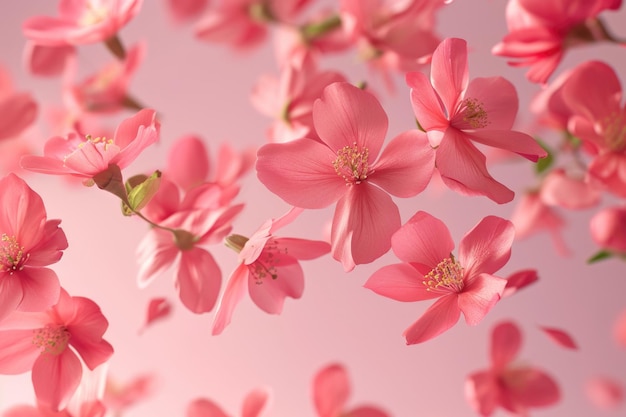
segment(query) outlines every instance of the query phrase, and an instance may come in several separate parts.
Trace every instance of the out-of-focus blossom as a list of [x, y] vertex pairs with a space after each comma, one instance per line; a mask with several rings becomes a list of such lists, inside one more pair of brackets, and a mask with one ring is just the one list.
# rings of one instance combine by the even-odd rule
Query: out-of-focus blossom
[[121, 413], [139, 402], [147, 399], [153, 394], [155, 387], [155, 377], [152, 375], [139, 375], [124, 383], [120, 383], [112, 378], [107, 378], [102, 402], [106, 405], [107, 409], [111, 411], [116, 415], [121, 415]]
[[557, 403], [560, 399], [560, 390], [553, 378], [539, 368], [511, 364], [519, 352], [522, 342], [522, 336], [518, 327], [512, 322], [502, 322], [493, 329], [491, 341], [491, 366], [488, 370], [476, 372], [468, 376], [465, 387], [466, 399], [481, 416], [490, 416], [499, 406], [513, 414], [522, 417], [527, 417], [529, 408], [544, 407]]
[[314, 376], [312, 386], [312, 392], [313, 400], [318, 417], [339, 417], [343, 416], [358, 417], [386, 417], [389, 415], [384, 411], [376, 406], [364, 405], [349, 409], [345, 408], [351, 393], [351, 386], [347, 371], [341, 364], [330, 364], [319, 370]]
[[115, 165], [121, 169], [127, 167], [145, 148], [158, 140], [160, 124], [156, 119], [156, 111], [148, 109], [144, 109], [121, 123], [116, 130], [113, 139], [98, 137], [86, 136], [70, 133], [67, 138], [56, 136], [47, 141], [44, 148], [44, 156], [24, 156], [21, 161], [22, 168], [37, 172], [56, 175], [69, 175], [92, 180], [96, 175], [107, 171], [110, 165]]
[[511, 130], [518, 108], [518, 100], [515, 88], [510, 82], [501, 77], [477, 78], [468, 83], [467, 43], [462, 39], [448, 38], [437, 47], [432, 57], [430, 81], [425, 74], [417, 72], [408, 73], [406, 77], [407, 84], [411, 87], [411, 101], [418, 123], [427, 133], [430, 144], [436, 151], [436, 165], [444, 182], [450, 188], [465, 195], [484, 195], [498, 203], [506, 203], [513, 199], [515, 193], [491, 177], [486, 168], [486, 158], [472, 142], [476, 142], [514, 152], [532, 161], [547, 155], [546, 151], [530, 136], [524, 133]]
[[59, 301], [60, 285], [56, 272], [45, 267], [56, 262], [62, 257], [62, 251], [69, 246], [63, 230], [59, 226], [61, 220], [48, 220], [43, 201], [22, 179], [11, 173], [0, 180], [0, 199], [2, 203], [2, 209], [0, 213], [0, 292], [0, 322], [15, 311], [41, 312], [47, 309]]
[[[241, 417], [261, 417], [269, 405], [271, 399], [269, 390], [264, 388], [257, 388], [248, 393], [245, 398], [242, 406]], [[226, 413], [214, 402], [205, 398], [199, 398], [192, 401], [187, 408], [186, 417], [231, 417]]]
[[226, 244], [238, 252], [240, 263], [231, 275], [217, 310], [212, 331], [213, 335], [220, 334], [229, 323], [236, 306], [247, 290], [253, 302], [261, 309], [270, 314], [281, 314], [285, 297], [300, 298], [304, 289], [304, 273], [298, 261], [314, 259], [330, 252], [330, 246], [327, 242], [293, 238], [281, 238], [273, 236], [275, 232], [293, 221], [302, 210], [294, 208], [278, 219], [271, 219], [264, 223], [249, 239], [239, 235], [232, 235], [226, 238]]
[[616, 10], [621, 7], [622, 0], [553, 0], [549, 1], [529, 0], [509, 0], [506, 13], [509, 32], [492, 50], [493, 54], [514, 59], [508, 63], [515, 66], [531, 66], [526, 75], [531, 82], [545, 83], [561, 61], [567, 49], [574, 46], [590, 42], [612, 40], [597, 15], [606, 9]]
[[374, 96], [347, 83], [333, 83], [324, 90], [322, 98], [315, 102], [313, 110], [314, 126], [321, 140], [301, 139], [286, 143], [264, 145], [258, 152], [257, 168], [258, 178], [270, 190], [293, 206], [312, 209], [325, 207], [336, 202], [331, 241], [333, 258], [340, 261], [347, 272], [357, 265], [372, 262], [388, 251], [391, 245], [391, 236], [401, 225], [399, 210], [389, 194], [404, 197], [415, 196], [427, 187], [434, 167], [434, 155], [423, 132], [410, 131], [400, 134], [381, 152], [388, 125], [387, 114]]
[[374, 273], [364, 286], [383, 296], [404, 302], [437, 299], [418, 320], [405, 330], [404, 335], [408, 344], [422, 343], [439, 335], [449, 329], [457, 323], [462, 312], [468, 325], [477, 325], [500, 299], [507, 281], [493, 275], [508, 262], [515, 231], [511, 222], [494, 216], [487, 216], [460, 240], [458, 260], [451, 254], [454, 244], [449, 231], [442, 221], [425, 212], [419, 211], [392, 236], [392, 250], [404, 263], [385, 266]]
[[58, 7], [58, 17], [38, 16], [27, 19], [23, 24], [23, 31], [26, 37], [37, 44], [49, 46], [76, 45], [106, 41], [114, 37], [121, 28], [137, 15], [141, 8], [142, 0], [59, 0]]
[[618, 317], [613, 327], [613, 335], [616, 342], [622, 347], [626, 348], [626, 310], [624, 310]]
[[335, 82], [346, 82], [345, 76], [335, 71], [318, 71], [312, 59], [306, 59], [302, 64], [297, 66], [292, 64], [284, 67], [279, 80], [269, 76], [262, 77], [255, 87], [252, 96], [252, 102], [259, 111], [275, 119], [273, 126], [268, 131], [268, 137], [271, 142], [287, 142], [305, 137], [319, 139], [313, 125], [313, 118], [312, 114], [314, 101], [321, 97], [324, 88]]
[[24, 60], [26, 68], [33, 74], [39, 76], [50, 77], [59, 76], [63, 74], [76, 54], [76, 49], [71, 45], [48, 46], [29, 41], [26, 45], [24, 51]]
[[626, 254], [626, 207], [608, 207], [600, 211], [594, 215], [590, 222], [590, 229], [592, 238], [599, 247], [621, 254]]
[[624, 389], [622, 384], [611, 378], [600, 376], [596, 376], [587, 380], [585, 387], [586, 393], [590, 401], [598, 408], [606, 410], [614, 410], [618, 408], [623, 404], [624, 398]]
[[83, 373], [83, 364], [92, 370], [107, 361], [114, 351], [111, 345], [102, 338], [108, 326], [108, 322], [97, 305], [89, 299], [82, 297], [72, 297], [62, 289], [58, 303], [45, 312], [37, 313], [16, 312], [7, 318], [0, 331], [0, 373], [13, 375], [32, 371], [32, 381], [38, 404], [54, 411], [63, 410], [80, 384]]
[[205, 10], [208, 4], [208, 0], [166, 0], [165, 3], [170, 16], [175, 23], [180, 23], [199, 17], [201, 13]]
[[0, 66], [0, 113], [3, 117], [0, 117], [0, 141], [18, 136], [36, 120], [38, 109], [37, 103], [29, 93], [14, 91], [14, 87], [8, 72], [4, 68]]
[[582, 178], [576, 178], [569, 175], [562, 169], [554, 169], [543, 179], [540, 191], [540, 198], [546, 205], [562, 207], [568, 209], [583, 209], [595, 206], [600, 202], [601, 195], [601, 191], [591, 185]]

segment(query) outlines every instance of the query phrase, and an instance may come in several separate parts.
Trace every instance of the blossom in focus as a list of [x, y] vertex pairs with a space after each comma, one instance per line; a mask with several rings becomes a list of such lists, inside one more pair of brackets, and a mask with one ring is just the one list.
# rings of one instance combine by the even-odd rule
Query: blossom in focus
[[454, 244], [449, 231], [442, 221], [425, 212], [419, 211], [392, 236], [392, 250], [404, 263], [385, 266], [374, 273], [365, 283], [365, 287], [385, 297], [406, 302], [437, 299], [418, 320], [404, 331], [407, 344], [422, 343], [439, 335], [457, 323], [462, 312], [468, 325], [477, 325], [500, 299], [506, 286], [506, 280], [493, 275], [507, 263], [515, 232], [512, 222], [491, 215], [482, 220], [460, 240], [458, 259], [451, 254]]
[[514, 59], [508, 63], [515, 66], [529, 66], [530, 68], [526, 75], [531, 82], [545, 83], [559, 64], [568, 48], [585, 43], [607, 40], [611, 40], [598, 16], [602, 11], [620, 9], [623, 0], [553, 0], [549, 1], [527, 0], [508, 0], [506, 15], [509, 32], [492, 50], [493, 54]]
[[436, 151], [436, 166], [444, 182], [450, 188], [465, 195], [484, 195], [498, 203], [506, 203], [513, 199], [515, 193], [491, 177], [486, 168], [486, 159], [473, 142], [514, 152], [534, 162], [548, 154], [530, 135], [511, 130], [518, 108], [518, 100], [516, 90], [510, 82], [501, 77], [477, 78], [468, 83], [467, 43], [462, 39], [447, 38], [438, 46], [432, 57], [430, 78], [419, 72], [409, 72], [406, 77], [407, 84], [411, 87], [411, 101], [417, 121], [427, 134], [431, 145]]
[[58, 301], [60, 290], [59, 280], [55, 272], [45, 266], [58, 262], [62, 255], [62, 251], [69, 246], [63, 230], [59, 226], [61, 220], [48, 220], [42, 198], [36, 193], [20, 178], [13, 174], [10, 174], [0, 180], [0, 199], [2, 203], [0, 214], [0, 293], [0, 322], [16, 310], [32, 312], [47, 310]]
[[609, 207], [603, 209], [594, 215], [590, 222], [590, 229], [592, 238], [597, 245], [604, 249], [620, 254], [626, 254], [626, 207]]
[[58, 17], [42, 16], [31, 17], [24, 22], [22, 28], [25, 36], [37, 44], [48, 46], [77, 45], [106, 41], [115, 36], [119, 30], [138, 14], [142, 5], [142, 0], [59, 0], [58, 7]]
[[275, 232], [293, 221], [302, 209], [293, 208], [288, 213], [277, 219], [271, 219], [264, 223], [249, 239], [239, 235], [232, 235], [226, 238], [226, 245], [238, 251], [240, 263], [231, 275], [218, 307], [211, 334], [220, 334], [230, 322], [234, 309], [247, 290], [253, 302], [261, 309], [270, 314], [281, 314], [285, 297], [300, 298], [304, 288], [304, 273], [298, 261], [318, 258], [330, 251], [330, 246], [327, 242], [293, 238], [282, 238], [273, 236]]
[[46, 311], [37, 313], [15, 312], [4, 322], [0, 331], [0, 374], [11, 375], [24, 373], [32, 370], [32, 381], [38, 404], [57, 412], [63, 409], [79, 386], [83, 373], [83, 364], [92, 370], [107, 361], [114, 351], [111, 345], [102, 338], [108, 326], [108, 322], [97, 305], [89, 299], [82, 297], [72, 297], [62, 289], [58, 303]]
[[382, 147], [387, 130], [388, 120], [383, 108], [374, 96], [347, 83], [335, 83], [325, 88], [322, 98], [315, 102], [313, 110], [313, 123], [321, 141], [306, 138], [279, 144], [267, 144], [259, 149], [257, 163], [258, 178], [271, 191], [293, 206], [311, 209], [322, 208], [337, 202], [331, 234], [332, 257], [341, 262], [346, 271], [352, 270], [356, 265], [372, 262], [388, 251], [391, 245], [391, 236], [401, 225], [399, 210], [389, 194], [401, 197], [411, 197], [423, 191], [431, 177], [434, 166], [434, 155], [424, 134], [416, 130], [404, 132], [393, 139], [381, 153]]
[[364, 405], [354, 408], [346, 410], [346, 405], [351, 393], [351, 386], [347, 371], [341, 364], [330, 364], [319, 370], [314, 376], [312, 387], [313, 400], [318, 417], [339, 417], [343, 416], [358, 417], [388, 417], [387, 413], [376, 406]]
[[[271, 399], [269, 391], [264, 388], [257, 388], [248, 393], [244, 399], [241, 413], [241, 417], [261, 417], [268, 406]], [[231, 417], [226, 413], [214, 402], [206, 398], [199, 398], [194, 400], [187, 406], [186, 417]]]
[[473, 408], [482, 416], [491, 416], [497, 408], [501, 407], [513, 414], [522, 417], [528, 415], [529, 408], [552, 406], [560, 400], [560, 391], [559, 387], [552, 377], [539, 368], [528, 366], [511, 364], [519, 352], [522, 342], [522, 336], [518, 327], [512, 322], [502, 322], [495, 327], [492, 332], [490, 353], [491, 365], [489, 369], [472, 373], [466, 380], [465, 390], [466, 398]]
[[84, 136], [70, 132], [67, 138], [56, 136], [48, 140], [44, 147], [44, 156], [24, 156], [20, 162], [24, 169], [47, 174], [60, 175], [69, 175], [90, 180], [96, 175], [107, 171], [110, 165], [115, 165], [122, 170], [135, 160], [144, 149], [158, 140], [160, 124], [156, 119], [156, 111], [145, 108], [129, 118], [122, 121], [116, 130], [113, 138]]

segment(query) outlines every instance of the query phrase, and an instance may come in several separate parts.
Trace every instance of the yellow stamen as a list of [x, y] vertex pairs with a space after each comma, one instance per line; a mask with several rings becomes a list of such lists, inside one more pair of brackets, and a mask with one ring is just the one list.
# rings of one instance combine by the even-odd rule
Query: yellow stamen
[[424, 276], [423, 284], [426, 286], [428, 291], [448, 291], [459, 292], [464, 288], [463, 273], [463, 267], [452, 257], [443, 260], [432, 270]]
[[337, 157], [333, 164], [333, 166], [338, 175], [344, 179], [348, 185], [357, 184], [367, 179], [368, 169], [369, 169], [368, 162], [369, 152], [367, 148], [359, 149], [355, 141], [352, 146], [346, 146], [337, 152]]
[[487, 112], [484, 109], [483, 104], [479, 101], [473, 98], [467, 98], [462, 101], [461, 106], [463, 114], [463, 120], [470, 125], [474, 129], [478, 128], [482, 128], [486, 127], [489, 123]]
[[16, 271], [23, 269], [25, 263], [30, 254], [24, 253], [24, 247], [19, 245], [15, 236], [9, 236], [3, 233], [0, 239], [0, 272], [8, 272], [12, 274]]
[[41, 352], [49, 353], [55, 355], [61, 354], [67, 346], [71, 335], [65, 326], [55, 326], [49, 325], [40, 329], [34, 330], [34, 334], [32, 342], [35, 345], [41, 348]]

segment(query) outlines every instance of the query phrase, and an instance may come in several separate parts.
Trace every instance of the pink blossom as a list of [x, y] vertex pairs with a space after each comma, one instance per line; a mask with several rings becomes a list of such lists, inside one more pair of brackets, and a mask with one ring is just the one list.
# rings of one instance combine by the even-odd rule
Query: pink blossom
[[516, 66], [531, 66], [526, 75], [531, 82], [545, 83], [561, 61], [568, 48], [585, 43], [603, 40], [610, 40], [597, 15], [607, 9], [618, 10], [621, 6], [622, 0], [555, 0], [547, 2], [535, 0], [509, 0], [507, 7], [507, 24], [510, 32], [492, 50], [493, 54], [515, 59], [508, 64]]
[[518, 327], [512, 322], [502, 322], [493, 329], [491, 341], [491, 366], [488, 370], [476, 372], [468, 376], [465, 387], [466, 399], [481, 416], [490, 416], [499, 406], [518, 416], [528, 416], [528, 408], [545, 407], [557, 403], [560, 399], [560, 390], [556, 382], [546, 373], [538, 368], [527, 366], [512, 366], [511, 363], [517, 355], [522, 343], [522, 336]]
[[614, 379], [602, 376], [596, 376], [589, 379], [586, 384], [585, 389], [588, 397], [595, 406], [601, 409], [608, 410], [616, 410], [624, 403], [624, 389], [623, 385]]
[[346, 410], [346, 404], [351, 393], [351, 386], [347, 372], [343, 366], [339, 364], [330, 364], [319, 370], [314, 376], [312, 387], [314, 404], [318, 417], [338, 417], [342, 416], [359, 417], [388, 417], [386, 412], [375, 406], [365, 405]]
[[430, 80], [424, 74], [417, 72], [408, 73], [406, 79], [411, 89], [411, 102], [418, 122], [427, 133], [431, 146], [436, 149], [436, 165], [444, 182], [450, 188], [465, 195], [484, 195], [499, 203], [510, 202], [515, 195], [512, 191], [492, 178], [486, 167], [486, 158], [476, 147], [473, 142], [507, 150], [519, 154], [532, 161], [548, 154], [527, 134], [511, 130], [518, 108], [518, 99], [514, 86], [502, 77], [477, 78], [468, 83], [467, 45], [463, 39], [448, 38], [439, 45], [433, 54]]
[[573, 69], [568, 79], [563, 86], [563, 98], [570, 107], [573, 114], [568, 121], [568, 129], [585, 143], [585, 149], [591, 153], [594, 158], [588, 168], [588, 173], [592, 184], [601, 185], [618, 196], [626, 197], [626, 107], [621, 104], [622, 90], [619, 80], [614, 70], [609, 65], [596, 61], [587, 61]]
[[108, 326], [108, 322], [97, 305], [89, 299], [81, 297], [70, 297], [66, 291], [62, 290], [57, 304], [45, 312], [37, 313], [27, 313], [17, 312], [10, 316], [0, 332], [0, 373], [9, 375], [25, 373], [32, 370], [32, 380], [38, 403], [54, 411], [58, 411], [64, 408], [80, 384], [83, 372], [83, 364], [92, 370], [107, 361], [113, 353], [113, 348], [102, 337]]
[[239, 235], [229, 236], [226, 240], [228, 246], [239, 252], [240, 263], [232, 274], [219, 304], [213, 325], [212, 334], [220, 334], [230, 322], [235, 308], [247, 289], [253, 302], [261, 309], [270, 314], [281, 314], [285, 297], [297, 299], [301, 297], [304, 287], [304, 273], [297, 260], [314, 259], [330, 252], [330, 245], [325, 242], [294, 238], [275, 238], [274, 233], [279, 229], [292, 222], [302, 210], [294, 208], [278, 219], [271, 219], [264, 223], [249, 239]]
[[557, 206], [569, 209], [583, 209], [595, 206], [600, 202], [601, 195], [599, 190], [591, 185], [582, 178], [578, 178], [567, 173], [562, 169], [553, 169], [549, 173], [543, 180], [540, 192], [540, 197], [543, 202], [550, 206]]
[[600, 211], [594, 215], [590, 222], [591, 236], [595, 243], [602, 248], [621, 254], [626, 254], [626, 207], [609, 207]]
[[70, 133], [67, 138], [56, 136], [47, 141], [44, 148], [44, 156], [26, 156], [22, 158], [21, 164], [24, 169], [42, 173], [57, 175], [69, 175], [87, 179], [91, 179], [98, 174], [107, 171], [110, 165], [115, 165], [122, 169], [128, 166], [145, 148], [158, 140], [160, 124], [156, 119], [156, 111], [148, 109], [144, 109], [121, 123], [116, 130], [113, 138], [85, 136]]
[[58, 11], [58, 17], [38, 16], [27, 19], [23, 24], [23, 31], [26, 37], [38, 44], [49, 46], [75, 45], [100, 42], [110, 39], [138, 13], [142, 4], [142, 0], [59, 0]]
[[[257, 388], [248, 393], [244, 399], [241, 415], [243, 417], [260, 417], [268, 406], [270, 402], [270, 394], [268, 390], [264, 388]], [[199, 398], [192, 401], [187, 408], [186, 417], [231, 417], [226, 413], [214, 402], [205, 398]]]
[[324, 90], [322, 98], [315, 102], [313, 110], [314, 126], [321, 140], [303, 139], [281, 144], [268, 144], [259, 149], [257, 164], [258, 179], [272, 191], [291, 205], [308, 209], [321, 208], [337, 202], [333, 221], [331, 241], [333, 258], [342, 262], [344, 269], [349, 272], [358, 264], [369, 263], [383, 255], [391, 247], [391, 236], [401, 225], [399, 211], [389, 194], [404, 197], [414, 196], [426, 188], [433, 171], [434, 156], [423, 133], [416, 131], [404, 132], [393, 139], [379, 157], [387, 130], [388, 120], [383, 108], [374, 96], [347, 83], [333, 83]]
[[485, 217], [460, 240], [458, 260], [451, 253], [455, 245], [449, 231], [442, 221], [425, 212], [419, 211], [392, 236], [392, 250], [404, 263], [385, 266], [374, 273], [364, 285], [379, 295], [405, 302], [438, 299], [416, 322], [403, 332], [408, 344], [420, 343], [436, 337], [457, 323], [462, 312], [468, 325], [477, 325], [500, 299], [506, 286], [506, 280], [492, 275], [508, 262], [515, 231], [511, 222], [494, 216]]
[[63, 230], [59, 226], [61, 220], [48, 220], [42, 198], [36, 193], [21, 179], [12, 173], [0, 180], [0, 198], [3, 208], [0, 214], [0, 322], [15, 310], [33, 312], [46, 310], [58, 301], [60, 289], [59, 281], [56, 272], [44, 267], [58, 261], [62, 255], [62, 251], [69, 246]]

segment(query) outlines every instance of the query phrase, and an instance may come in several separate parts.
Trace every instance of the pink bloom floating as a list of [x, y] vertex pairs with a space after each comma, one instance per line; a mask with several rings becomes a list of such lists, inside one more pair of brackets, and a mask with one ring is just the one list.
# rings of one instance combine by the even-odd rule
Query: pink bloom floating
[[27, 19], [23, 24], [23, 31], [26, 37], [38, 44], [50, 46], [75, 45], [105, 41], [115, 36], [119, 30], [129, 22], [139, 12], [143, 0], [59, 0], [58, 17], [38, 16]]
[[55, 136], [47, 141], [44, 148], [44, 156], [26, 156], [22, 158], [21, 164], [24, 169], [47, 174], [60, 175], [69, 175], [90, 180], [95, 176], [108, 170], [110, 165], [116, 165], [121, 169], [127, 167], [145, 148], [158, 140], [160, 124], [156, 119], [156, 111], [148, 109], [144, 109], [122, 122], [116, 130], [113, 139], [88, 136], [82, 137], [77, 134], [71, 134], [66, 138]]
[[[241, 413], [241, 417], [260, 417], [268, 406], [270, 402], [270, 394], [268, 390], [264, 388], [257, 388], [248, 393], [244, 399]], [[186, 417], [231, 417], [225, 412], [214, 402], [205, 398], [199, 398], [192, 401], [187, 408]]]
[[422, 343], [439, 335], [453, 326], [463, 313], [468, 324], [476, 326], [500, 299], [506, 286], [506, 280], [492, 275], [508, 262], [515, 231], [511, 222], [494, 216], [488, 216], [481, 221], [460, 240], [458, 260], [451, 253], [455, 245], [449, 231], [442, 221], [425, 212], [419, 211], [392, 236], [392, 250], [404, 263], [385, 266], [374, 273], [365, 284], [366, 288], [386, 297], [405, 302], [438, 299], [423, 315], [404, 332], [407, 344]]
[[46, 310], [58, 301], [60, 290], [59, 280], [55, 272], [45, 267], [58, 261], [62, 255], [62, 251], [69, 246], [66, 237], [59, 225], [61, 220], [48, 220], [42, 198], [36, 193], [21, 179], [12, 173], [0, 180], [0, 198], [2, 205], [0, 216], [0, 322], [16, 310], [33, 312]]
[[381, 154], [381, 150], [387, 130], [388, 119], [378, 100], [372, 95], [346, 83], [333, 83], [324, 90], [322, 98], [316, 101], [313, 108], [313, 123], [321, 141], [304, 138], [287, 143], [266, 145], [258, 150], [257, 170], [260, 181], [272, 191], [291, 205], [309, 209], [322, 208], [337, 202], [331, 233], [332, 256], [343, 263], [344, 270], [351, 271], [356, 265], [372, 262], [388, 251], [391, 245], [391, 236], [401, 225], [399, 211], [389, 194], [401, 197], [411, 197], [424, 190], [433, 172], [434, 156], [423, 133], [418, 131], [404, 132], [393, 139]]
[[343, 416], [358, 417], [388, 417], [387, 413], [375, 406], [365, 405], [346, 410], [346, 405], [351, 393], [351, 386], [346, 368], [339, 364], [330, 364], [319, 370], [314, 376], [312, 387], [314, 404], [318, 417], [339, 417]]
[[531, 82], [545, 83], [561, 61], [567, 48], [577, 45], [602, 40], [610, 40], [597, 15], [607, 9], [618, 10], [621, 6], [622, 0], [553, 0], [549, 1], [527, 0], [509, 0], [507, 7], [507, 21], [509, 32], [492, 50], [493, 54], [513, 58], [508, 64], [516, 66], [531, 66], [526, 75]]
[[270, 219], [248, 239], [239, 235], [232, 235], [226, 239], [227, 245], [239, 252], [240, 264], [231, 275], [217, 310], [211, 334], [220, 334], [229, 323], [236, 306], [247, 290], [254, 303], [264, 311], [270, 314], [281, 314], [285, 297], [300, 298], [304, 288], [304, 275], [298, 261], [318, 258], [330, 251], [330, 245], [326, 242], [292, 238], [281, 238], [273, 236], [275, 232], [293, 221], [303, 210], [294, 208], [278, 219]]
[[491, 366], [489, 370], [476, 372], [468, 376], [465, 388], [467, 400], [478, 413], [483, 416], [490, 416], [497, 408], [501, 407], [518, 416], [528, 416], [528, 408], [545, 407], [557, 403], [560, 399], [560, 390], [556, 382], [547, 374], [540, 369], [528, 366], [512, 366], [511, 363], [517, 355], [522, 343], [522, 336], [518, 327], [512, 322], [502, 322], [493, 329], [491, 341]]
[[36, 397], [39, 404], [54, 411], [58, 411], [64, 408], [80, 384], [83, 372], [83, 362], [91, 371], [108, 360], [113, 352], [113, 348], [102, 337], [108, 326], [108, 322], [97, 305], [89, 299], [82, 297], [72, 297], [62, 290], [57, 304], [43, 313], [26, 313], [16, 312], [9, 318], [0, 331], [0, 373], [9, 375], [25, 373], [32, 370], [32, 380]]
[[513, 199], [515, 193], [491, 177], [486, 168], [486, 157], [474, 146], [475, 142], [516, 153], [534, 162], [548, 154], [529, 135], [511, 130], [518, 108], [518, 100], [516, 90], [510, 82], [501, 77], [477, 78], [468, 83], [467, 45], [463, 39], [447, 38], [439, 45], [433, 54], [430, 80], [424, 74], [417, 72], [408, 73], [406, 77], [407, 84], [411, 87], [411, 101], [417, 121], [427, 133], [431, 145], [436, 151], [436, 165], [444, 182], [450, 188], [465, 195], [484, 195], [498, 203], [506, 203]]

